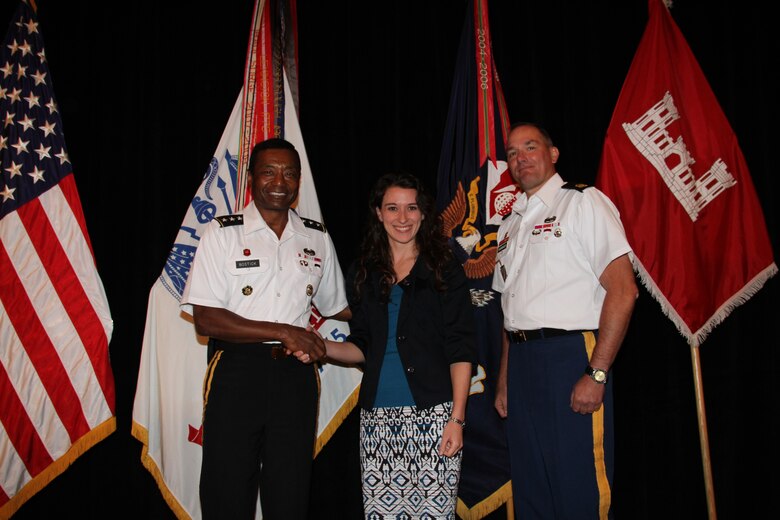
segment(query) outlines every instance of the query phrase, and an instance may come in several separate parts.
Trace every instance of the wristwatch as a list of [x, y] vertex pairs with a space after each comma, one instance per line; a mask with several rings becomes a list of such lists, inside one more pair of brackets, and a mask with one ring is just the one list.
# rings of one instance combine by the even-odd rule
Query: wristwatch
[[607, 380], [607, 372], [601, 369], [595, 368], [588, 365], [585, 370], [585, 374], [589, 376], [593, 381], [599, 384], [606, 384]]

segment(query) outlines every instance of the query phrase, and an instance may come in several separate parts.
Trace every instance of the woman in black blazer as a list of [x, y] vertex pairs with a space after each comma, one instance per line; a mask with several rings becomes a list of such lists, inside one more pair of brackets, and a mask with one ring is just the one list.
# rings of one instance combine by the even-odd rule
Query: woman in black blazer
[[350, 334], [344, 343], [326, 340], [328, 358], [344, 363], [362, 365], [364, 373], [360, 391], [360, 453], [365, 518], [425, 517], [454, 519], [463, 443], [463, 429], [472, 368], [477, 361], [474, 321], [468, 284], [462, 267], [454, 258], [443, 234], [433, 203], [417, 177], [407, 174], [388, 174], [377, 180], [369, 200], [369, 216], [360, 256], [351, 267], [347, 277], [353, 318], [350, 322]]

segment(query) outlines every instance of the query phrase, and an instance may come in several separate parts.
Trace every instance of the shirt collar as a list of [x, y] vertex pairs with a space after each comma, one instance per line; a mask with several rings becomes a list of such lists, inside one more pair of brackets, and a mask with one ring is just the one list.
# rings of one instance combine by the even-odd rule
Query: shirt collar
[[[547, 206], [551, 206], [558, 191], [564, 182], [559, 174], [556, 173], [546, 181], [537, 192], [532, 195], [531, 198], [537, 197], [539, 200]], [[529, 203], [529, 199], [526, 193], [522, 193], [516, 200], [512, 207], [512, 211], [521, 215], [524, 214], [527, 209]]]
[[534, 195], [540, 198], [543, 203], [548, 207], [552, 205], [557, 194], [564, 182], [559, 174], [555, 173], [552, 177], [548, 179]]
[[291, 209], [289, 211], [287, 228], [294, 232], [294, 233], [306, 236], [310, 236], [310, 229], [306, 227], [300, 217], [295, 210]]
[[[242, 213], [244, 217], [244, 232], [247, 234], [266, 229], [268, 226], [254, 203], [252, 202], [246, 206]], [[288, 221], [284, 233], [291, 232], [305, 236], [309, 236], [309, 232], [298, 215], [294, 210], [290, 209], [288, 212]]]

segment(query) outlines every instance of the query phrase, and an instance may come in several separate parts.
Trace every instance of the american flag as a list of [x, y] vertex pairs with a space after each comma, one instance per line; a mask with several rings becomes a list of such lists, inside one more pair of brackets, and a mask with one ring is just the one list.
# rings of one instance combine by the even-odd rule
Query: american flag
[[10, 517], [22, 504], [68, 467], [79, 455], [115, 430], [115, 391], [108, 350], [113, 325], [104, 289], [97, 272], [72, 169], [64, 141], [61, 116], [54, 97], [39, 24], [31, 5], [21, 1], [12, 19], [0, 52], [0, 163], [0, 327], [0, 518]]

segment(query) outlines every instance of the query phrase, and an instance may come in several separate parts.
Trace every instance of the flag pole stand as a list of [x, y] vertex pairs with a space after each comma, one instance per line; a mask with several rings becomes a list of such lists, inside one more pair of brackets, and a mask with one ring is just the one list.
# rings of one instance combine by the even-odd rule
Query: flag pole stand
[[699, 347], [698, 343], [691, 343], [691, 354], [693, 369], [697, 411], [701, 451], [707, 501], [708, 515], [709, 520], [716, 520], [717, 517], [716, 512], [714, 496], [714, 490], [709, 452], [709, 445], [705, 409], [703, 397], [703, 387], [701, 373]]

